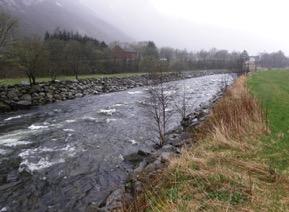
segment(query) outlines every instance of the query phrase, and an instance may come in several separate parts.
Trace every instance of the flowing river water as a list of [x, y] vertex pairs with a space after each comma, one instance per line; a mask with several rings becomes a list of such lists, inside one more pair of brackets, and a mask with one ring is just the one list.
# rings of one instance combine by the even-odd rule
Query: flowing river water
[[[151, 149], [153, 145], [152, 139], [154, 135], [151, 131], [152, 119], [147, 116], [145, 100], [148, 96], [147, 87], [143, 87], [125, 91], [94, 96], [90, 96], [68, 101], [37, 107], [27, 111], [21, 111], [0, 115], [0, 211], [84, 211], [90, 203], [99, 203], [111, 191], [123, 183], [132, 169], [131, 165], [123, 160], [124, 156], [135, 152], [141, 149]], [[166, 83], [167, 94], [174, 95], [175, 103], [181, 102], [181, 92], [185, 86], [186, 96], [191, 111], [203, 105], [209, 104], [209, 100], [213, 98], [225, 86], [224, 81], [231, 83], [236, 76], [231, 74], [220, 74], [177, 81]], [[180, 121], [179, 114], [174, 114], [170, 121], [170, 128], [178, 127]]]

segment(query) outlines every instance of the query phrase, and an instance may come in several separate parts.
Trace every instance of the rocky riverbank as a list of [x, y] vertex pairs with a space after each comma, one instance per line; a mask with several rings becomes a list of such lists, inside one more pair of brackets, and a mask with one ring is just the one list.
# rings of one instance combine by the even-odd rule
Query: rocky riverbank
[[132, 207], [132, 204], [140, 194], [144, 192], [144, 186], [148, 181], [161, 173], [169, 164], [172, 158], [177, 157], [181, 154], [183, 148], [193, 145], [194, 143], [193, 137], [190, 130], [197, 128], [207, 118], [212, 107], [223, 95], [224, 91], [221, 91], [210, 100], [209, 106], [201, 106], [198, 110], [187, 116], [186, 120], [183, 120], [179, 128], [169, 133], [167, 143], [161, 148], [157, 148], [150, 152], [139, 151], [124, 158], [127, 163], [135, 164], [135, 168], [128, 179], [126, 184], [114, 191], [100, 204], [93, 204], [88, 207], [88, 211], [104, 211], [102, 212], [111, 211], [125, 211], [128, 207]]
[[[93, 79], [88, 79], [76, 81], [62, 81], [39, 83], [35, 85], [21, 85], [21, 84], [10, 86], [0, 86], [0, 113], [7, 112], [14, 110], [25, 109], [35, 106], [78, 98], [88, 95], [95, 95], [112, 92], [121, 91], [133, 88], [147, 85], [148, 81], [148, 75], [144, 75], [140, 76], [136, 76], [124, 78], [119, 78], [115, 77], [111, 78]], [[227, 72], [223, 70], [215, 70], [213, 71], [199, 71], [180, 73], [170, 73], [165, 75], [164, 81], [167, 82], [186, 78], [195, 77], [211, 74], [217, 74]]]

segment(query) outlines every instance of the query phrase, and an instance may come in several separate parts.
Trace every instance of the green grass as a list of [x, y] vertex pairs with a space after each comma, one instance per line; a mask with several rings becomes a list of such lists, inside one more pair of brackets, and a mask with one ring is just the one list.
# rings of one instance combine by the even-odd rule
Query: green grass
[[[98, 79], [104, 77], [118, 77], [123, 78], [133, 76], [139, 76], [145, 74], [143, 73], [122, 73], [118, 74], [101, 74], [85, 75], [81, 75], [80, 74], [79, 79]], [[29, 82], [28, 79], [23, 77], [24, 78], [10, 78], [0, 79], [0, 85], [12, 85], [19, 84], [22, 82]], [[75, 76], [59, 76], [58, 75], [57, 80], [65, 81], [63, 80], [75, 80]], [[41, 77], [36, 79], [37, 82], [47, 82], [52, 80], [48, 77]]]
[[273, 71], [269, 71], [259, 72], [255, 74], [249, 79], [248, 83], [250, 89], [253, 93], [261, 102], [266, 111], [270, 127], [272, 132], [270, 136], [265, 138], [264, 141], [263, 157], [268, 160], [271, 166], [281, 171], [289, 172], [289, 70], [275, 70]]

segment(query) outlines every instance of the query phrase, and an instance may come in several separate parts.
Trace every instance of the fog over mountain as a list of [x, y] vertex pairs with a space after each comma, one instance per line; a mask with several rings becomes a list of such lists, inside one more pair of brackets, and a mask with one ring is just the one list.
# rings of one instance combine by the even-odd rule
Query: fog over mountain
[[137, 40], [154, 40], [160, 46], [170, 46], [192, 50], [208, 49], [215, 47], [220, 49], [239, 50], [247, 49], [252, 55], [264, 51], [272, 51], [283, 50], [289, 55], [289, 32], [286, 27], [289, 16], [287, 11], [288, 3], [286, 0], [253, 0], [234, 1], [230, 0], [220, 0], [218, 1], [212, 0], [111, 0], [107, 1], [103, 0], [80, 0], [89, 6], [104, 19], [123, 29], [127, 33]]
[[20, 31], [25, 35], [43, 35], [47, 31], [53, 31], [58, 27], [62, 29], [77, 31], [82, 34], [86, 34], [95, 38], [109, 42], [116, 40], [125, 41], [131, 41], [131, 38], [115, 26], [112, 25], [100, 18], [97, 14], [84, 4], [77, 0], [1, 0], [0, 4], [5, 10], [9, 10], [12, 14], [18, 17], [19, 21]]
[[116, 40], [123, 41], [136, 41], [151, 40], [155, 41], [158, 46], [169, 46], [183, 49], [194, 50], [209, 49], [215, 47], [219, 49], [224, 49], [241, 51], [245, 49], [254, 54], [265, 51], [273, 51], [282, 50], [289, 54], [289, 30], [286, 29], [286, 21], [289, 17], [287, 12], [288, 4], [285, 0], [268, 0], [264, 1], [258, 0], [251, 1], [247, 0], [240, 1], [222, 0], [217, 1], [211, 0], [108, 0], [0, 0], [0, 4], [10, 8], [21, 20], [24, 25], [23, 30], [28, 34], [36, 31], [41, 33], [47, 30], [52, 30], [57, 26], [67, 29], [70, 29], [93, 36], [101, 40], [110, 41]]

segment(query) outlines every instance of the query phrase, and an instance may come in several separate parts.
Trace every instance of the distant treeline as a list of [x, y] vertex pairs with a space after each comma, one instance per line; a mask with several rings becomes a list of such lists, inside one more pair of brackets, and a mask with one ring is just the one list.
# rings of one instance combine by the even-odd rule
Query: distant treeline
[[289, 67], [289, 58], [285, 56], [285, 54], [281, 51], [277, 51], [279, 52], [267, 53], [262, 53], [255, 57], [257, 65], [261, 67], [268, 68], [285, 68]]
[[71, 32], [64, 30], [60, 30], [58, 27], [53, 33], [47, 32], [45, 34], [44, 39], [45, 41], [50, 40], [72, 41], [71, 40], [77, 41], [83, 43], [88, 43], [88, 42], [94, 45], [95, 47], [100, 48], [106, 48], [108, 47], [106, 43], [105, 42], [101, 42], [94, 38], [89, 37], [85, 35], [82, 35], [77, 32], [76, 33], [72, 31], [73, 32]]
[[[26, 75], [32, 84], [36, 82], [36, 77], [47, 76], [54, 80], [61, 75], [75, 75], [76, 79], [82, 74], [137, 72], [170, 71], [179, 71], [201, 69], [230, 69], [238, 71], [244, 71], [244, 64], [249, 58], [247, 51], [239, 52], [230, 52], [226, 50], [222, 50], [212, 49], [208, 51], [189, 52], [185, 50], [180, 50], [166, 47], [164, 48], [158, 48], [153, 41], [133, 43], [119, 43], [115, 42], [110, 44], [104, 42], [80, 33], [57, 29], [53, 32], [46, 32], [43, 38], [36, 37], [21, 39], [15, 39], [17, 24], [17, 20], [3, 12], [0, 12], [0, 72], [0, 77], [16, 77]], [[275, 54], [262, 54], [257, 60], [260, 65], [273, 67], [280, 66], [287, 66], [289, 59], [279, 52]]]

